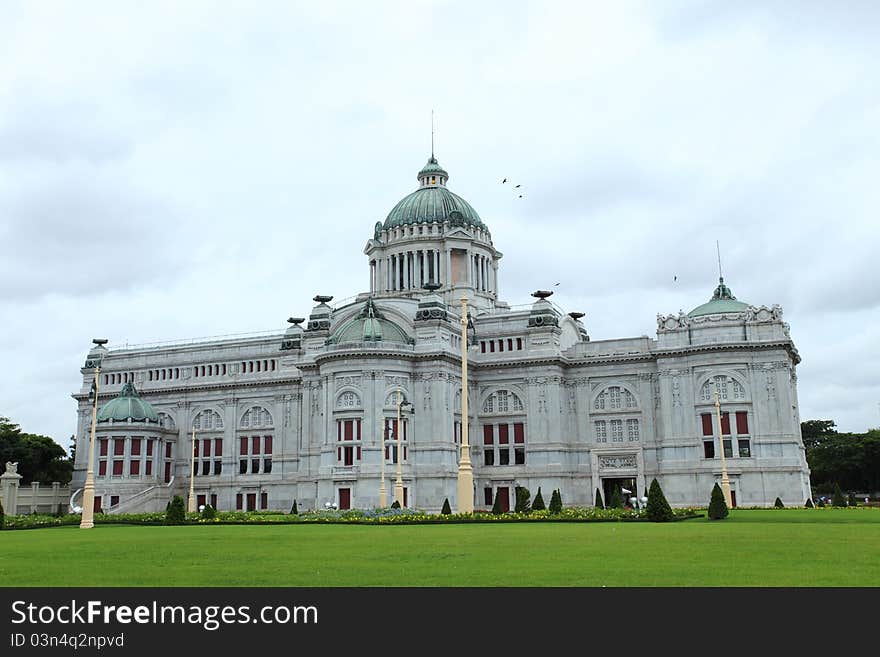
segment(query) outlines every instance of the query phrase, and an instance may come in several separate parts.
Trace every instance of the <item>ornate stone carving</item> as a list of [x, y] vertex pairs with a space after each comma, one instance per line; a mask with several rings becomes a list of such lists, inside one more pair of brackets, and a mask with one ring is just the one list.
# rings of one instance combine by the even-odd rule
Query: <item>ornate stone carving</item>
[[18, 462], [6, 462], [5, 466], [5, 470], [6, 474], [14, 475], [18, 474], [17, 471]]
[[361, 388], [361, 376], [358, 375], [354, 376], [340, 376], [335, 379], [335, 388], [338, 392], [342, 388], [348, 386], [359, 388]]
[[600, 469], [632, 469], [637, 468], [637, 462], [636, 455], [632, 454], [627, 455], [617, 455], [599, 456], [599, 465]]
[[435, 308], [424, 308], [417, 310], [415, 317], [415, 321], [440, 320], [447, 320], [448, 316], [447, 311], [443, 308], [433, 307]]
[[405, 387], [408, 383], [408, 378], [403, 376], [385, 376], [385, 382], [386, 386], [400, 386]]

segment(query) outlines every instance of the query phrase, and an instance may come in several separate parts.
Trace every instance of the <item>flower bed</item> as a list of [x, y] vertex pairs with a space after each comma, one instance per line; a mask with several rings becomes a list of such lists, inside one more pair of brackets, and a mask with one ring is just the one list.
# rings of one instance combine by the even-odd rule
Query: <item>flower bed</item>
[[[555, 515], [546, 510], [518, 513], [510, 512], [496, 515], [487, 512], [441, 515], [410, 509], [368, 509], [307, 511], [299, 514], [267, 511], [251, 512], [217, 512], [215, 518], [207, 519], [198, 513], [187, 513], [187, 525], [274, 524], [348, 524], [381, 525], [521, 522], [605, 522], [648, 521], [645, 511], [626, 509], [600, 509], [593, 507], [567, 507]], [[32, 514], [28, 515], [6, 516], [6, 529], [32, 529], [63, 526], [80, 525], [80, 514], [69, 514], [62, 516]], [[165, 512], [137, 514], [95, 514], [94, 524], [165, 525]], [[698, 509], [674, 509], [675, 521], [699, 517], [703, 515]]]

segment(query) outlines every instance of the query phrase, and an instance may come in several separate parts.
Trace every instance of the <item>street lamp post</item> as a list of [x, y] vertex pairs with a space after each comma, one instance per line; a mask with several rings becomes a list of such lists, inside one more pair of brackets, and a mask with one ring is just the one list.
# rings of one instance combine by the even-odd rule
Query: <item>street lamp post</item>
[[398, 386], [397, 393], [397, 423], [395, 433], [397, 448], [397, 462], [395, 488], [395, 499], [401, 508], [404, 507], [402, 473], [402, 461], [403, 455], [401, 441], [401, 406], [411, 406], [410, 402], [401, 399], [401, 390]]
[[716, 383], [715, 394], [715, 401], [719, 438], [720, 452], [722, 472], [721, 488], [727, 507], [732, 509], [732, 500], [730, 484], [727, 471], [723, 440], [723, 434], [720, 405], [720, 398], [717, 384]]
[[382, 444], [380, 449], [381, 477], [379, 492], [379, 504], [380, 508], [385, 508], [387, 501], [385, 475], [385, 444], [389, 427], [387, 425], [387, 420], [383, 420], [384, 425], [382, 432]]
[[94, 524], [94, 466], [95, 434], [97, 413], [98, 395], [98, 379], [100, 371], [100, 365], [95, 366], [95, 376], [92, 388], [93, 402], [89, 444], [87, 471], [83, 492], [83, 505], [81, 519], [80, 528], [93, 528]]
[[189, 484], [189, 491], [187, 509], [188, 513], [194, 513], [196, 510], [196, 506], [194, 492], [194, 471], [195, 449], [195, 428], [193, 425], [192, 434], [191, 457]]
[[468, 324], [467, 295], [462, 295], [461, 300], [461, 333], [462, 388], [461, 395], [462, 400], [461, 413], [462, 422], [461, 427], [461, 434], [462, 440], [460, 458], [458, 466], [457, 495], [458, 513], [472, 513], [474, 509], [473, 496], [473, 473], [470, 455], [468, 436], [468, 375], [467, 357], [468, 343], [467, 334]]

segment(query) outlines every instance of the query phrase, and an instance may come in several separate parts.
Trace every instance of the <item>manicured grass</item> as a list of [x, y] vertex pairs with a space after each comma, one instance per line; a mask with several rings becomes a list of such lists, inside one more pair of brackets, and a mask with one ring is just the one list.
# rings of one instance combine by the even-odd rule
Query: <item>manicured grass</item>
[[880, 509], [734, 510], [724, 522], [700, 519], [660, 524], [642, 522], [461, 524], [416, 526], [364, 526], [328, 525], [139, 527], [108, 525], [86, 530], [69, 527], [0, 532], [0, 582], [4, 586], [450, 586], [576, 586], [580, 587], [735, 586], [880, 586]]

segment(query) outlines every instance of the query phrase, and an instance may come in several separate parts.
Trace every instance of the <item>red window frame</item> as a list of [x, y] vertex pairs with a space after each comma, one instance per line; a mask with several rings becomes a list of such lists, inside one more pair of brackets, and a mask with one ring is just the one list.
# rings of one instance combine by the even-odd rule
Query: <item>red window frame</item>
[[749, 435], [748, 418], [748, 413], [745, 411], [738, 411], [735, 413], [736, 419], [736, 430], [738, 435]]

